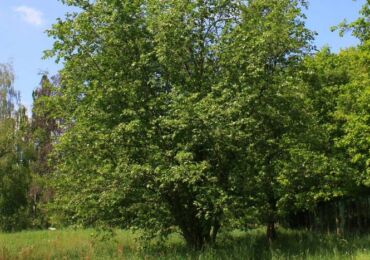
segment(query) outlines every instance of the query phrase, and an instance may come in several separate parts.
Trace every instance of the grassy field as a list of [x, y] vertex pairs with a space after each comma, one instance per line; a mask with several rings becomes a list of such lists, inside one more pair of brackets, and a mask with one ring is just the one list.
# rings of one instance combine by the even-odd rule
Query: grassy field
[[323, 235], [307, 232], [280, 230], [279, 239], [270, 248], [262, 230], [254, 230], [246, 233], [240, 232], [234, 232], [230, 234], [224, 234], [219, 237], [218, 244], [215, 248], [207, 249], [202, 252], [193, 252], [186, 249], [183, 242], [179, 236], [173, 236], [162, 246], [143, 247], [131, 232], [119, 231], [114, 239], [103, 240], [95, 235], [95, 230], [65, 230], [61, 231], [33, 231], [10, 234], [0, 234], [0, 260], [7, 259], [117, 259], [245, 259], [370, 259], [370, 236], [355, 236], [343, 238], [339, 238], [333, 235]]

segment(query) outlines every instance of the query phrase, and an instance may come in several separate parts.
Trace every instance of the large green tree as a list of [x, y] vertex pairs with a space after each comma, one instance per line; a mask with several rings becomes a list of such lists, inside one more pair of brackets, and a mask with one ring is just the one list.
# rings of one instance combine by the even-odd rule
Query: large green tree
[[[213, 243], [221, 226], [228, 220], [241, 217], [249, 206], [259, 206], [264, 223], [268, 223], [268, 236], [274, 238], [274, 226], [278, 212], [291, 203], [313, 197], [307, 179], [317, 183], [327, 164], [317, 167], [324, 160], [316, 148], [319, 130], [302, 76], [302, 58], [310, 51], [313, 34], [305, 28], [302, 10], [307, 2], [291, 0], [231, 0], [107, 1], [61, 1], [80, 8], [80, 12], [67, 15], [64, 20], [59, 20], [48, 33], [55, 39], [54, 48], [46, 54], [64, 61], [61, 94], [55, 105], [62, 114], [64, 131], [56, 147], [56, 208], [64, 213], [64, 221], [90, 225], [102, 223], [114, 226], [141, 228], [152, 234], [167, 234], [177, 228], [190, 246], [198, 249], [209, 243]], [[307, 195], [291, 197], [294, 192]], [[296, 171], [293, 182], [291, 176]]]

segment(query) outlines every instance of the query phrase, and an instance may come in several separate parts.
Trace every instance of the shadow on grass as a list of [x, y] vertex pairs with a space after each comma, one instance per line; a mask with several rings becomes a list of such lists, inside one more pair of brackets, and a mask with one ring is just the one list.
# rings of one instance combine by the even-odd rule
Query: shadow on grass
[[221, 234], [215, 247], [205, 249], [201, 252], [189, 251], [179, 237], [170, 238], [166, 244], [161, 246], [147, 248], [143, 252], [148, 259], [348, 259], [352, 259], [358, 255], [362, 255], [364, 259], [370, 259], [370, 237], [365, 235], [351, 235], [344, 237], [339, 237], [335, 235], [317, 233], [306, 231], [296, 231], [280, 229], [278, 233], [278, 239], [270, 245], [262, 229], [257, 229], [246, 232], [236, 231], [226, 234]]

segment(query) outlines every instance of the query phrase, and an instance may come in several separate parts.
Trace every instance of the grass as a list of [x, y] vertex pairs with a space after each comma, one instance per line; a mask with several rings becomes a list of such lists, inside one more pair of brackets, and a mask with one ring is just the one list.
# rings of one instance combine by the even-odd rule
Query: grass
[[187, 249], [179, 236], [173, 235], [164, 245], [158, 246], [153, 245], [145, 248], [137, 241], [135, 235], [127, 231], [117, 231], [116, 238], [103, 240], [95, 235], [96, 231], [90, 230], [31, 231], [9, 234], [0, 234], [0, 260], [11, 259], [87, 259], [175, 259], [304, 259], [370, 259], [370, 235], [360, 236], [350, 236], [343, 238], [332, 235], [325, 235], [302, 231], [280, 230], [279, 239], [270, 246], [265, 238], [263, 230], [258, 229], [247, 232], [236, 231], [228, 234], [221, 234], [216, 247], [207, 249], [201, 252], [195, 252]]

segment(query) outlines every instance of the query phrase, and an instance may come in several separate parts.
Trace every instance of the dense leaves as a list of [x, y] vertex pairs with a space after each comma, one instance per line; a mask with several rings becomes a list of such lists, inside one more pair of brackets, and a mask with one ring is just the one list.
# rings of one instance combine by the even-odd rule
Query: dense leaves
[[[322, 138], [313, 107], [307, 95], [307, 85], [303, 79], [301, 59], [310, 52], [313, 33], [306, 29], [301, 9], [307, 4], [303, 1], [183, 1], [137, 1], [124, 3], [120, 1], [67, 2], [83, 9], [80, 13], [72, 14], [61, 20], [48, 32], [55, 40], [54, 49], [47, 53], [65, 61], [61, 76], [64, 87], [62, 91], [66, 131], [61, 137], [56, 149], [57, 202], [64, 210], [68, 221], [79, 221], [86, 225], [101, 223], [146, 229], [154, 234], [165, 234], [178, 227], [189, 245], [198, 248], [215, 240], [217, 232], [228, 216], [243, 216], [250, 207], [259, 207], [263, 221], [273, 226], [277, 219], [277, 214], [293, 202], [300, 206], [308, 197], [314, 201], [315, 197], [312, 186], [319, 189], [324, 173], [330, 169], [330, 162], [319, 165], [328, 159], [321, 154], [318, 144]], [[291, 175], [296, 172], [303, 175], [298, 181], [301, 185], [291, 181]], [[312, 178], [312, 185], [302, 185]]]
[[14, 76], [11, 65], [5, 64], [0, 64], [0, 160], [0, 230], [9, 231], [23, 228], [27, 226], [26, 212], [28, 184], [30, 180], [29, 173], [29, 169], [28, 165], [32, 155], [32, 150], [27, 139], [28, 121], [25, 110], [18, 102], [19, 95], [14, 89]]

